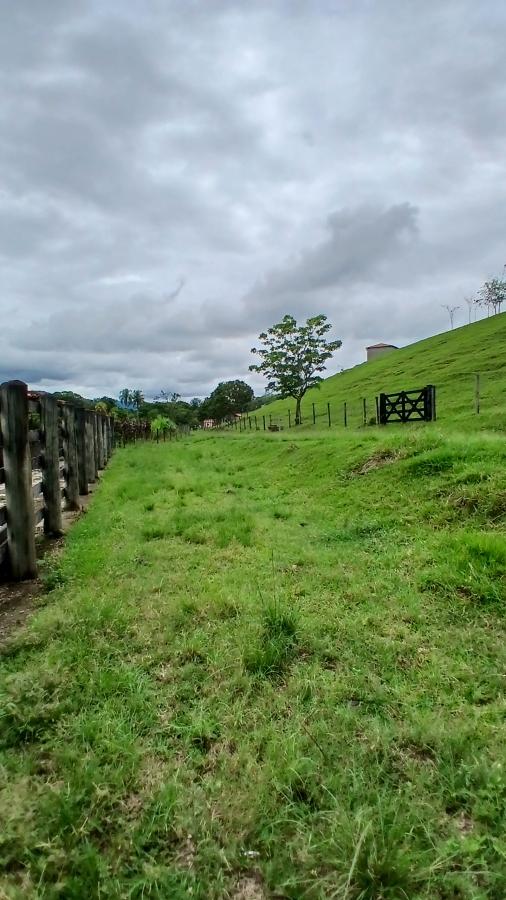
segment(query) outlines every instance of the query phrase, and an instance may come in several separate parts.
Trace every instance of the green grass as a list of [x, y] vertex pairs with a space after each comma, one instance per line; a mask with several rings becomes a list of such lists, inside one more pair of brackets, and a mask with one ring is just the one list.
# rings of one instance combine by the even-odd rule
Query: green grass
[[[366, 401], [367, 420], [375, 416], [375, 398], [380, 392], [391, 393], [402, 389], [406, 390], [420, 388], [429, 383], [436, 385], [438, 418], [446, 424], [450, 423], [475, 429], [504, 429], [506, 422], [506, 312], [498, 315], [418, 342], [325, 379], [318, 388], [308, 392], [302, 403], [303, 420], [306, 425], [312, 422], [312, 403], [316, 406], [317, 422], [321, 427], [327, 424], [327, 402], [331, 403], [331, 419], [334, 426], [342, 426], [344, 418], [343, 405], [346, 400], [348, 425], [357, 426], [363, 423], [363, 397]], [[288, 427], [288, 407], [294, 420], [294, 400], [271, 403], [257, 412], [257, 421], [261, 426], [263, 413]], [[481, 412], [475, 415], [475, 375], [478, 371], [480, 376]], [[339, 364], [339, 351], [334, 360]]]
[[64, 552], [44, 569], [46, 589], [34, 618], [4, 647], [0, 666], [0, 897], [19, 898], [335, 898], [342, 900], [501, 900], [506, 894], [506, 780], [505, 759], [506, 443], [501, 435], [450, 433], [432, 425], [399, 429], [198, 436], [180, 443], [135, 445], [116, 453], [87, 513], [70, 532]]

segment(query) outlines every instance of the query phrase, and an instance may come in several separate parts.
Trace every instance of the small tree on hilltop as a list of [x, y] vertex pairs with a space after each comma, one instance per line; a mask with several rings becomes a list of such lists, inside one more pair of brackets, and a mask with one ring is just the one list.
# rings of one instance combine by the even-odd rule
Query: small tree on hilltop
[[322, 379], [320, 373], [324, 371], [326, 362], [342, 344], [341, 340], [327, 341], [325, 336], [331, 328], [324, 314], [307, 319], [305, 324], [299, 326], [293, 316], [285, 315], [282, 321], [268, 329], [267, 333], [260, 334], [259, 339], [264, 345], [262, 349], [252, 348], [251, 352], [261, 357], [261, 363], [250, 365], [250, 370], [263, 374], [269, 379], [268, 390], [274, 391], [284, 398], [290, 396], [296, 400], [295, 423], [301, 424], [301, 401], [308, 389], [318, 386]]
[[500, 312], [501, 306], [506, 299], [506, 282], [502, 279], [494, 278], [489, 281], [485, 282], [483, 286], [478, 293], [476, 304], [486, 307], [488, 315], [492, 309], [495, 315]]

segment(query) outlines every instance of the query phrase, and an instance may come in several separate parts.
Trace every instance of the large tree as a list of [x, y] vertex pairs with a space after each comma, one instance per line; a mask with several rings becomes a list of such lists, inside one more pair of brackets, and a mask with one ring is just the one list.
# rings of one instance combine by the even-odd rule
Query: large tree
[[214, 419], [220, 420], [230, 418], [235, 414], [243, 412], [247, 409], [254, 395], [253, 389], [243, 381], [239, 380], [232, 380], [234, 381], [221, 382], [214, 390], [206, 401], [208, 414]]
[[299, 325], [293, 316], [285, 315], [282, 321], [274, 325], [265, 333], [260, 334], [259, 339], [263, 345], [262, 349], [252, 348], [252, 352], [262, 358], [259, 364], [250, 365], [250, 370], [265, 375], [268, 379], [268, 390], [277, 392], [281, 397], [292, 397], [296, 400], [295, 422], [300, 425], [301, 417], [301, 401], [308, 389], [318, 386], [322, 379], [320, 373], [324, 371], [326, 362], [342, 344], [341, 340], [327, 341], [325, 336], [332, 327], [323, 314], [307, 319], [305, 324]]

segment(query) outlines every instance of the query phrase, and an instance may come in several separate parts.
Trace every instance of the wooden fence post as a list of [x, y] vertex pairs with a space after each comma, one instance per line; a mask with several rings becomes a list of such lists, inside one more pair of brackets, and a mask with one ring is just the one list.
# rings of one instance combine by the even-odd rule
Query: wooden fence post
[[59, 458], [59, 409], [57, 400], [52, 395], [43, 393], [40, 395], [42, 446], [42, 490], [44, 498], [44, 530], [46, 534], [58, 535], [62, 534], [62, 513]]
[[89, 491], [88, 484], [87, 438], [86, 421], [86, 412], [84, 408], [80, 407], [75, 407], [75, 418], [77, 445], [77, 461], [79, 488], [79, 494], [83, 495], [87, 495]]
[[363, 398], [363, 422], [364, 426], [367, 425], [367, 405], [366, 398]]
[[86, 458], [87, 480], [88, 484], [96, 482], [95, 449], [94, 432], [93, 413], [90, 411], [86, 411], [85, 416], [86, 453]]
[[37, 573], [35, 542], [35, 530], [31, 460], [28, 433], [28, 408], [27, 385], [20, 381], [4, 382], [0, 387], [0, 424], [3, 442], [3, 460], [5, 475], [5, 494], [6, 498], [8, 550], [10, 567], [13, 578], [18, 580], [35, 577]]
[[312, 409], [313, 425], [317, 424], [316, 423], [316, 418], [315, 403], [312, 403]]
[[75, 410], [71, 405], [65, 404], [63, 408], [64, 434], [65, 476], [65, 490], [67, 505], [70, 510], [79, 510], [79, 485], [78, 454], [76, 430]]
[[480, 414], [480, 373], [475, 373], [475, 410], [476, 414]]
[[98, 429], [99, 437], [99, 447], [100, 465], [101, 469], [104, 469], [107, 461], [105, 444], [104, 425], [104, 418], [103, 414], [97, 414]]
[[344, 401], [343, 410], [344, 426], [347, 427], [347, 403], [348, 402]]
[[330, 401], [329, 403], [328, 401], [327, 406], [328, 425], [330, 428], [331, 426], [331, 418]]
[[103, 455], [104, 467], [107, 463], [109, 458], [108, 452], [107, 431], [107, 419], [105, 413], [101, 417], [102, 443], [102, 451]]
[[110, 434], [110, 428], [109, 415], [104, 418], [104, 426], [105, 444], [106, 460], [108, 461], [111, 455]]
[[100, 457], [99, 431], [98, 424], [98, 414], [94, 411], [92, 411], [92, 421], [94, 441], [95, 474], [97, 479], [101, 467], [100, 462], [101, 462]]

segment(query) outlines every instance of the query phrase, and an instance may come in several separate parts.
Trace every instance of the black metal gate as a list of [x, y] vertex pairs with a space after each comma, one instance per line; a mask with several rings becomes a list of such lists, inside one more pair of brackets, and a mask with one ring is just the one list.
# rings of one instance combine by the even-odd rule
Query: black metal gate
[[383, 425], [393, 421], [399, 421], [404, 423], [410, 421], [431, 421], [436, 419], [436, 390], [434, 385], [428, 385], [421, 389], [406, 391], [390, 394], [380, 394], [377, 400], [378, 423]]

